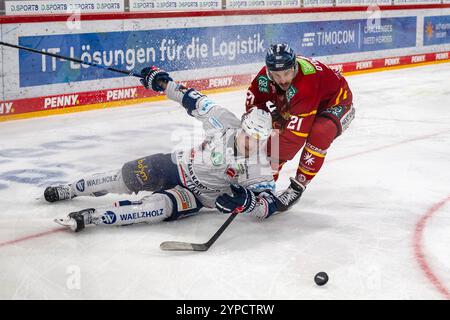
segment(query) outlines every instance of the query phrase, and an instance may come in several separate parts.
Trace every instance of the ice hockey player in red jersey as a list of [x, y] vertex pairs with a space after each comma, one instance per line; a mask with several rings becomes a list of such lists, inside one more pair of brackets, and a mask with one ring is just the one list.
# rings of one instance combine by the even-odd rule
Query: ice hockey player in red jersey
[[274, 143], [268, 144], [273, 146], [269, 152], [275, 173], [275, 179], [285, 163], [293, 158], [303, 148], [295, 178], [290, 178], [291, 182], [289, 187], [280, 197], [288, 208], [298, 201], [306, 187], [322, 167], [328, 150], [333, 141], [345, 131], [353, 119], [355, 112], [352, 103], [352, 93], [346, 80], [341, 74], [321, 62], [301, 56], [296, 56], [292, 48], [285, 44], [277, 44], [269, 46], [266, 57], [266, 64], [253, 80], [248, 90], [246, 104], [247, 111], [254, 106], [272, 112], [272, 120], [274, 129], [278, 129], [278, 148], [274, 148]]

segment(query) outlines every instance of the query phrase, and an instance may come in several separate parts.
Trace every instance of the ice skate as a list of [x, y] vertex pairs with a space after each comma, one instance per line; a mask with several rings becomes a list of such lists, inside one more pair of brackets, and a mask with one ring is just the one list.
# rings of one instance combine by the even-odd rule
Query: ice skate
[[46, 201], [51, 202], [55, 202], [63, 200], [67, 200], [76, 197], [74, 194], [70, 185], [58, 185], [60, 186], [56, 186], [52, 187], [52, 186], [46, 188], [44, 192], [44, 197]]
[[92, 219], [91, 218], [92, 215], [95, 211], [95, 209], [91, 208], [87, 209], [85, 209], [77, 212], [73, 212], [68, 215], [68, 216], [64, 218], [54, 219], [54, 221], [58, 224], [71, 229], [72, 231], [77, 232], [78, 232], [84, 229], [86, 225], [91, 224]]
[[278, 197], [279, 207], [279, 211], [284, 211], [288, 209], [289, 208], [301, 198], [302, 194], [305, 189], [305, 187], [303, 186], [293, 178], [290, 178], [291, 183], [289, 187], [280, 194], [276, 197]]

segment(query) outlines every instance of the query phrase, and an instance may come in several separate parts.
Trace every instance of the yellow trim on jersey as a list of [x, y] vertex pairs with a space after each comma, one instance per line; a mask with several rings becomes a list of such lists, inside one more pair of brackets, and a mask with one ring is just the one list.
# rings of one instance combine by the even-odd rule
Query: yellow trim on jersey
[[298, 169], [303, 173], [308, 175], [315, 176], [316, 174], [317, 173], [312, 173], [304, 169], [299, 166]]
[[339, 103], [340, 99], [341, 96], [343, 92], [343, 88], [340, 88], [340, 91], [335, 101], [335, 105], [337, 105]]
[[312, 111], [310, 113], [300, 114], [299, 113], [298, 117], [305, 118], [305, 117], [313, 115], [317, 113], [317, 110]]
[[325, 154], [317, 153], [319, 152], [314, 151], [307, 147], [304, 148], [304, 149], [311, 154], [321, 158], [324, 158], [325, 156]]
[[305, 137], [305, 138], [310, 134], [308, 133], [301, 133], [290, 130], [289, 131], [295, 135], [301, 137]]

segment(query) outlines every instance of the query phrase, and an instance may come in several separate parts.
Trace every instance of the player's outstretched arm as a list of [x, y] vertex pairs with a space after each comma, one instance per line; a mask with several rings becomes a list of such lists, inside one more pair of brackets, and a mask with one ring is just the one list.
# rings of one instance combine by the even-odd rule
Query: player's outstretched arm
[[168, 98], [181, 104], [186, 110], [188, 114], [194, 117], [202, 122], [205, 131], [212, 134], [216, 131], [224, 131], [230, 127], [236, 127], [240, 126], [240, 121], [233, 113], [217, 104], [205, 95], [194, 89], [186, 87], [173, 81], [167, 72], [154, 66], [141, 70], [144, 77], [141, 81], [144, 86], [157, 92], [164, 92]]

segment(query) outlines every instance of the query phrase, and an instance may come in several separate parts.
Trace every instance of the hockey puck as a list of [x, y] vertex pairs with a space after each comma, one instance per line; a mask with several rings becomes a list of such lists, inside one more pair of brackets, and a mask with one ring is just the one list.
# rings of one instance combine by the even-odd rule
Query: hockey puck
[[328, 277], [327, 273], [323, 272], [320, 272], [316, 274], [314, 278], [315, 283], [319, 286], [321, 286], [325, 285], [328, 281], [329, 278]]

